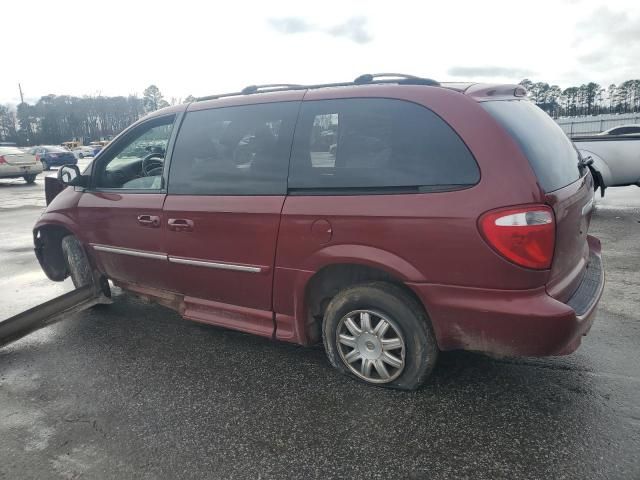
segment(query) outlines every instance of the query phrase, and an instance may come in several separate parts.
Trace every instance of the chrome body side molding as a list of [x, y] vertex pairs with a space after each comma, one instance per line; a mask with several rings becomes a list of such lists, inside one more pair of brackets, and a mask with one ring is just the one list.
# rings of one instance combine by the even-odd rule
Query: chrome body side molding
[[238, 271], [253, 273], [260, 273], [263, 269], [259, 267], [233, 264], [231, 264], [200, 260], [195, 260], [186, 258], [169, 256], [168, 258], [169, 262], [173, 263], [210, 268]]
[[226, 270], [237, 271], [252, 273], [260, 273], [263, 269], [257, 266], [241, 265], [194, 259], [170, 256], [165, 253], [151, 252], [126, 248], [95, 244], [90, 244], [91, 247], [97, 251], [146, 258], [159, 260], [163, 260], [178, 264]]

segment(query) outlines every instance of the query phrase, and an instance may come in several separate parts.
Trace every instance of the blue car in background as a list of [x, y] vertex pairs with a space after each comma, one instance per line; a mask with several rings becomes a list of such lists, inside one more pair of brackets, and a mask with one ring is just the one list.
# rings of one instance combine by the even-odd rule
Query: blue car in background
[[77, 160], [74, 154], [70, 151], [62, 147], [56, 146], [39, 146], [31, 149], [28, 153], [36, 155], [36, 159], [42, 162], [44, 170], [50, 170], [50, 168], [55, 166], [59, 167], [65, 165], [73, 165], [77, 164]]

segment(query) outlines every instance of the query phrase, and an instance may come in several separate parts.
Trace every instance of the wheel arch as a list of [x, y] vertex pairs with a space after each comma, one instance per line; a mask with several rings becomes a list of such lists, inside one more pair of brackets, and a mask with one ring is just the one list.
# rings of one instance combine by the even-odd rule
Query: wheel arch
[[303, 293], [304, 301], [297, 304], [302, 307], [298, 312], [298, 323], [304, 325], [303, 329], [306, 335], [307, 343], [317, 343], [321, 338], [322, 320], [327, 307], [335, 295], [342, 290], [350, 286], [377, 281], [387, 282], [400, 288], [413, 298], [423, 309], [428, 316], [427, 308], [416, 292], [405, 283], [408, 279], [389, 269], [379, 265], [372, 265], [368, 262], [352, 261], [330, 263], [321, 267], [309, 278], [304, 286]]
[[41, 218], [35, 226], [33, 230], [34, 250], [41, 267], [48, 278], [53, 281], [64, 281], [69, 275], [69, 271], [65, 261], [62, 249], [62, 240], [65, 236], [74, 235], [82, 242], [82, 240], [76, 233], [77, 229], [72, 225], [67, 217], [56, 213], [45, 214], [48, 218]]

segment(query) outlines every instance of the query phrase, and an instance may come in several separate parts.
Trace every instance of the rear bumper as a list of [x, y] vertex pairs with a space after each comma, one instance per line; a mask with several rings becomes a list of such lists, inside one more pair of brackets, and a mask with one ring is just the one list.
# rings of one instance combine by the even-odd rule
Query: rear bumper
[[604, 269], [602, 263], [599, 240], [589, 236], [590, 261], [581, 284], [566, 304], [549, 296], [544, 287], [531, 290], [496, 290], [436, 285], [408, 284], [422, 299], [427, 308], [441, 350], [465, 349], [506, 356], [535, 356], [566, 355], [576, 350], [580, 344], [582, 336], [588, 332], [593, 322], [598, 303], [604, 289]]
[[0, 166], [0, 178], [16, 178], [21, 177], [25, 175], [37, 175], [43, 171], [42, 164], [39, 162], [35, 162], [37, 163], [22, 166], [3, 164], [5, 165]]
[[49, 166], [56, 166], [73, 165], [77, 164], [78, 159], [74, 157], [72, 158], [47, 158], [46, 161]]

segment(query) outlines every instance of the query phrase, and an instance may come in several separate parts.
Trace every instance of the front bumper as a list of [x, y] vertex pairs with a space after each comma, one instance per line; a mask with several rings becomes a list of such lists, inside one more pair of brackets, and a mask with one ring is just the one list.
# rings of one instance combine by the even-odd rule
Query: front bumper
[[593, 323], [598, 303], [604, 288], [604, 274], [599, 241], [594, 237], [588, 237], [590, 252], [590, 260], [581, 284], [567, 303], [563, 303], [550, 296], [543, 287], [531, 290], [496, 290], [438, 285], [408, 284], [422, 299], [430, 317], [440, 350], [460, 349], [478, 351], [505, 356], [537, 356], [566, 355], [576, 350]]

